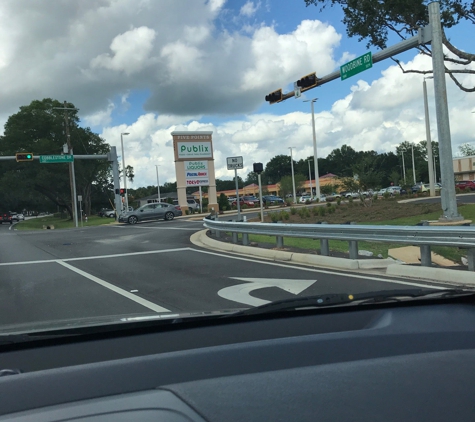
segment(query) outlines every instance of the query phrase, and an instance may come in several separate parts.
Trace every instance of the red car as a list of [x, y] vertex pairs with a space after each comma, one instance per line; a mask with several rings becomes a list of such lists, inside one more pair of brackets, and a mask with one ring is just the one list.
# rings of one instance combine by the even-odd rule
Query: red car
[[[240, 205], [246, 205], [249, 207], [253, 207], [259, 205], [259, 199], [255, 197], [249, 196], [244, 196], [239, 198]], [[232, 202], [232, 206], [236, 206], [237, 208], [237, 200], [235, 200]]]
[[475, 191], [475, 181], [471, 180], [465, 180], [463, 181], [458, 181], [455, 183], [455, 187], [463, 190], [467, 188], [467, 186], [470, 190]]

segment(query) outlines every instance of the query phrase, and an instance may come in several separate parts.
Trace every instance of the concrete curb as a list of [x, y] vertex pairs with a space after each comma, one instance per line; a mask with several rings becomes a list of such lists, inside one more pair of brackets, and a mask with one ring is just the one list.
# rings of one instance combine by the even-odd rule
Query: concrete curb
[[332, 257], [317, 255], [289, 252], [271, 249], [264, 249], [256, 247], [233, 244], [223, 242], [209, 238], [206, 234], [206, 229], [195, 233], [190, 237], [190, 241], [195, 245], [211, 249], [237, 253], [264, 258], [276, 261], [282, 261], [293, 262], [313, 266], [352, 270], [384, 268], [394, 264], [394, 261], [389, 259], [376, 259], [352, 260], [345, 258]]
[[439, 268], [424, 267], [396, 264], [394, 265], [389, 265], [386, 270], [386, 275], [405, 277], [424, 279], [426, 280], [444, 282], [450, 282], [458, 285], [465, 284], [475, 285], [475, 272], [462, 271]]

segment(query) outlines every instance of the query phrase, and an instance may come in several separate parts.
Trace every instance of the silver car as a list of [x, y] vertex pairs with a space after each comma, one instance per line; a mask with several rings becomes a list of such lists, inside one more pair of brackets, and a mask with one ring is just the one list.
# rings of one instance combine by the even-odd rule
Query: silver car
[[177, 216], [181, 216], [182, 212], [180, 208], [174, 205], [166, 203], [161, 202], [157, 203], [150, 203], [142, 206], [133, 211], [131, 211], [124, 213], [119, 216], [119, 222], [123, 222], [131, 224], [135, 224], [142, 221], [155, 220], [161, 219], [168, 220], [173, 220]]

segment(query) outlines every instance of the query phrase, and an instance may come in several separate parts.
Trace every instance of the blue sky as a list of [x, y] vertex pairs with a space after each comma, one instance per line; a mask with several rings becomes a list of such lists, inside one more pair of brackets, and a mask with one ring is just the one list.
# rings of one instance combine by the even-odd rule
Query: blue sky
[[[391, 60], [374, 64], [373, 68], [344, 81], [337, 80], [307, 92], [301, 99], [292, 99], [270, 106], [264, 100], [265, 95], [278, 88], [291, 91], [295, 80], [316, 70], [318, 77], [328, 74], [345, 62], [366, 52], [366, 42], [347, 37], [340, 8], [328, 7], [322, 14], [316, 6], [306, 7], [304, 0], [118, 0], [50, 2], [35, 3], [27, 0], [0, 3], [0, 14], [5, 17], [0, 36], [3, 48], [0, 57], [1, 96], [0, 118], [3, 122], [21, 106], [34, 100], [49, 97], [72, 102], [79, 108], [82, 124], [90, 127], [112, 145], [120, 146], [120, 132], [129, 132], [125, 144], [127, 163], [134, 166], [136, 177], [133, 187], [156, 184], [155, 165], [160, 165], [161, 182], [175, 181], [171, 132], [175, 130], [213, 130], [217, 177], [229, 179], [233, 176], [226, 169], [226, 157], [242, 155], [246, 164], [241, 176], [245, 177], [254, 162], [266, 162], [276, 154], [288, 154], [288, 146], [295, 146], [294, 159], [305, 158], [313, 154], [310, 106], [303, 99], [318, 97], [315, 108], [318, 131], [318, 154], [323, 157], [345, 143], [358, 150], [393, 151], [401, 141], [419, 142], [425, 138], [422, 96], [422, 75], [403, 74]], [[475, 94], [462, 92], [448, 79], [447, 87], [454, 154], [462, 142], [474, 142]], [[460, 49], [471, 51], [475, 25], [461, 24], [447, 32], [451, 40]], [[414, 50], [397, 56], [409, 68], [426, 69], [431, 67], [431, 61]], [[432, 82], [428, 82], [432, 139], [437, 140]], [[475, 77], [468, 75], [462, 77], [467, 86], [475, 86]], [[389, 45], [398, 41], [392, 35]]]

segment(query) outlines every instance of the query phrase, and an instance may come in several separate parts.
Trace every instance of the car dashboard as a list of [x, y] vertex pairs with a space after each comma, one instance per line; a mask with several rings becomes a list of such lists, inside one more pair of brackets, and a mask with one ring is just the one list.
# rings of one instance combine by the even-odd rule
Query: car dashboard
[[22, 373], [0, 377], [0, 421], [139, 421], [323, 421], [474, 421], [475, 414], [475, 308], [471, 302], [462, 299], [441, 303], [432, 302], [413, 304], [347, 307], [288, 313], [270, 316], [235, 317], [179, 323], [72, 338], [47, 340], [2, 346], [0, 355], [1, 369], [19, 369]]

